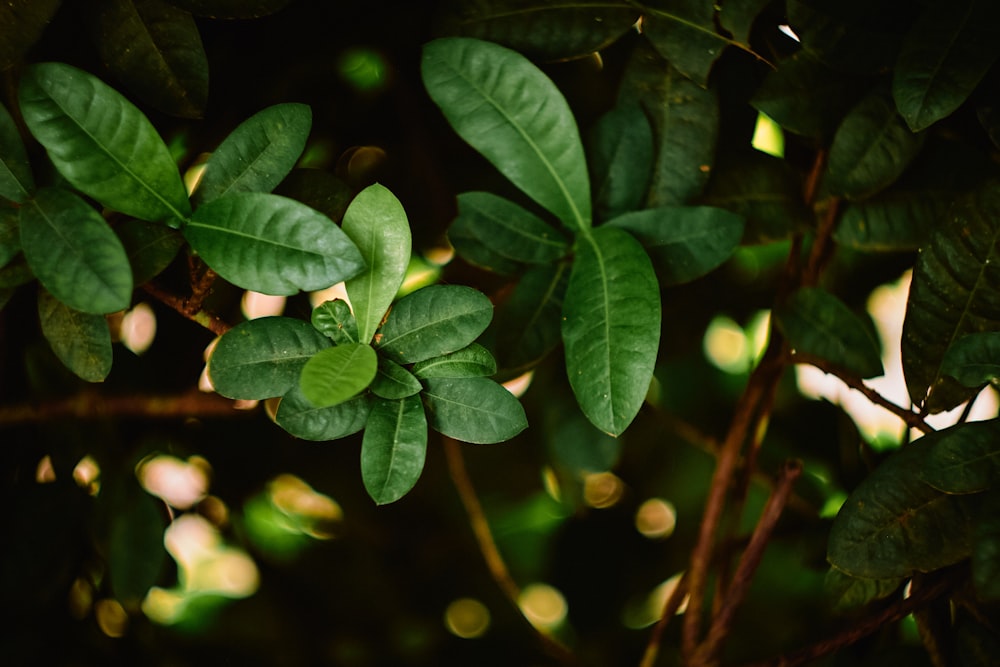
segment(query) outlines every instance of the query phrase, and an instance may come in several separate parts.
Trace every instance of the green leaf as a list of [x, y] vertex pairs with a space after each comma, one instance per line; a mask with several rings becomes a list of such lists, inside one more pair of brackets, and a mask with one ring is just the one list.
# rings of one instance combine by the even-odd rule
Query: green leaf
[[882, 599], [894, 593], [902, 585], [903, 580], [898, 578], [878, 579], [857, 578], [849, 575], [835, 568], [831, 568], [827, 573], [824, 583], [824, 589], [835, 611], [846, 611], [860, 607], [874, 600]]
[[898, 114], [892, 101], [879, 91], [866, 97], [848, 113], [835, 134], [831, 147], [823, 187], [832, 194], [850, 199], [863, 199], [883, 190], [897, 179], [918, 154], [923, 145], [924, 135], [912, 133]]
[[798, 37], [803, 48], [812, 56], [834, 69], [856, 75], [866, 75], [891, 69], [902, 39], [899, 27], [902, 23], [898, 6], [885, 0], [843, 0], [833, 3], [822, 0], [786, 0], [786, 14], [788, 22]]
[[973, 580], [978, 598], [985, 601], [1000, 601], [1000, 493], [992, 492], [985, 497], [981, 514], [974, 531], [974, 548], [971, 561]]
[[1000, 332], [970, 333], [961, 337], [949, 346], [942, 359], [940, 371], [941, 375], [953, 377], [966, 387], [979, 388], [1000, 378]]
[[187, 10], [199, 16], [221, 19], [251, 19], [269, 15], [277, 12], [289, 4], [290, 0], [170, 0], [172, 4]]
[[503, 387], [490, 379], [482, 377], [464, 377], [460, 378], [428, 378], [423, 381], [425, 389], [422, 395], [427, 405], [430, 424], [437, 431], [449, 437], [466, 442], [478, 444], [489, 444], [508, 440], [528, 426], [523, 407], [514, 396]]
[[73, 186], [108, 207], [145, 220], [164, 222], [178, 228], [190, 212], [190, 205], [176, 165], [167, 148], [148, 119], [130, 102], [92, 75], [65, 64], [44, 63], [28, 66], [22, 76], [19, 97], [23, 118], [32, 133], [46, 149], [55, 167]]
[[566, 469], [576, 476], [581, 476], [590, 473], [610, 471], [618, 462], [623, 446], [622, 440], [608, 435], [595, 428], [573, 403], [571, 398], [559, 387], [560, 391], [552, 392], [552, 398], [545, 401], [545, 438], [554, 463], [559, 467]]
[[601, 227], [579, 243], [563, 305], [562, 335], [565, 346], [566, 367], [571, 386], [583, 412], [597, 428], [613, 436], [620, 435], [632, 421], [644, 401], [651, 380], [659, 344], [661, 307], [657, 281], [651, 262], [639, 242], [623, 230], [612, 227]]
[[587, 153], [594, 192], [596, 216], [599, 220], [607, 220], [626, 212], [639, 209], [648, 190], [654, 156], [652, 128], [645, 114], [636, 103], [618, 106], [601, 116], [588, 133], [586, 139]]
[[852, 492], [833, 522], [829, 536], [828, 559], [833, 566], [853, 576], [875, 579], [907, 577], [916, 572], [930, 572], [967, 558], [971, 552], [971, 530], [966, 497], [944, 494], [920, 480], [920, 471], [935, 440], [930, 436], [924, 436], [890, 456]]
[[236, 399], [261, 399], [283, 396], [293, 387], [298, 386], [302, 369], [312, 356], [330, 346], [330, 341], [307, 322], [289, 317], [264, 317], [239, 324], [222, 336], [216, 345], [208, 362], [208, 373], [216, 391], [223, 396]]
[[158, 275], [170, 265], [184, 244], [184, 239], [178, 232], [159, 224], [135, 219], [128, 219], [118, 223], [114, 228], [125, 250], [132, 269], [133, 278], [136, 285], [140, 285]]
[[342, 220], [347, 208], [356, 194], [353, 188], [340, 178], [329, 172], [318, 169], [306, 168], [296, 168], [275, 188], [274, 193], [297, 200], [322, 213], [338, 223]]
[[666, 10], [647, 6], [643, 16], [643, 32], [661, 55], [688, 78], [703, 87], [707, 86], [710, 71], [724, 48], [734, 42], [716, 30], [714, 5], [700, 0], [674, 0]]
[[355, 396], [370, 385], [377, 372], [378, 360], [376, 353], [369, 345], [361, 343], [353, 343], [326, 348], [315, 354], [303, 367], [300, 380], [303, 396], [317, 407], [328, 407], [345, 401]]
[[728, 0], [724, 4], [715, 6], [717, 12], [720, 25], [731, 34], [740, 45], [747, 47], [749, 46], [751, 30], [756, 19], [766, 8], [770, 4], [770, 0]]
[[951, 494], [965, 494], [976, 493], [1000, 486], [1000, 420], [993, 419], [988, 421], [964, 423], [932, 434], [933, 447], [924, 460], [920, 473], [921, 480], [939, 490]]
[[162, 0], [100, 0], [93, 9], [95, 40], [102, 60], [109, 71], [140, 99], [168, 114], [188, 118], [201, 118], [208, 98], [208, 62], [195, 21], [189, 13]]
[[794, 351], [816, 356], [863, 378], [869, 378], [884, 374], [879, 342], [873, 329], [833, 295], [819, 288], [807, 288], [798, 289], [774, 312], [776, 323], [785, 336]]
[[506, 301], [499, 306], [492, 330], [494, 334], [497, 359], [504, 369], [522, 369], [535, 364], [555, 348], [561, 340], [562, 306], [569, 275], [569, 262], [532, 267], [524, 274]]
[[105, 316], [82, 313], [72, 309], [42, 289], [38, 295], [38, 310], [42, 333], [61, 362], [76, 375], [87, 382], [102, 382], [110, 372], [113, 360], [113, 353], [109, 328]]
[[346, 301], [339, 299], [334, 299], [321, 304], [312, 311], [311, 322], [316, 329], [333, 340], [336, 344], [346, 344], [359, 342], [357, 323], [351, 310]]
[[167, 526], [163, 504], [140, 487], [134, 476], [129, 475], [120, 482], [111, 494], [103, 488], [102, 499], [114, 506], [104, 508], [111, 515], [108, 539], [108, 571], [112, 592], [117, 600], [130, 607], [138, 607], [149, 590], [157, 582], [167, 559], [167, 553], [164, 547], [164, 532]]
[[8, 0], [0, 4], [0, 71], [8, 70], [19, 63], [33, 44], [39, 39], [61, 4], [61, 0]]
[[131, 269], [123, 246], [105, 220], [87, 203], [70, 192], [55, 188], [43, 188], [21, 208], [20, 225], [20, 239], [23, 252], [34, 274], [53, 295], [73, 309], [92, 314], [112, 313], [127, 308], [130, 302], [133, 286]]
[[472, 288], [455, 285], [432, 285], [416, 291], [399, 300], [391, 310], [381, 331], [381, 335], [376, 337], [378, 349], [395, 361], [405, 363], [414, 363], [456, 351], [472, 343], [487, 327], [493, 315], [493, 306], [486, 296]]
[[518, 187], [573, 230], [588, 227], [592, 224], [589, 182], [583, 150], [575, 120], [564, 97], [549, 78], [522, 55], [498, 45], [469, 38], [443, 38], [425, 44], [421, 68], [424, 84], [431, 98], [440, 108], [455, 131]]
[[291, 295], [300, 291], [321, 290], [355, 275], [364, 268], [364, 261], [359, 251], [343, 231], [326, 216], [294, 200], [265, 193], [239, 193], [220, 198], [199, 207], [184, 230], [185, 238], [210, 267], [225, 279], [242, 288], [273, 295]]
[[959, 0], [947, 3], [931, 3], [923, 9], [904, 39], [893, 74], [892, 94], [899, 111], [914, 132], [922, 130], [955, 111], [970, 95], [1000, 55], [1000, 44], [993, 36], [1000, 21], [1000, 6], [991, 0]]
[[24, 258], [23, 255], [19, 255], [0, 269], [0, 289], [5, 288], [13, 288], [30, 282], [36, 278]]
[[688, 282], [705, 275], [719, 266], [729, 258], [740, 244], [745, 224], [740, 216], [720, 208], [675, 206], [650, 209], [625, 214], [609, 221], [607, 225], [627, 230], [640, 241], [650, 256], [664, 285], [673, 285]]
[[286, 431], [296, 437], [312, 441], [329, 441], [343, 438], [358, 432], [366, 426], [372, 401], [368, 395], [362, 395], [333, 406], [320, 408], [314, 405], [305, 398], [297, 381], [294, 386], [282, 397], [275, 415], [275, 422]]
[[359, 249], [366, 264], [366, 269], [346, 282], [346, 290], [357, 318], [360, 342], [369, 343], [397, 294], [405, 277], [410, 258], [412, 241], [407, 217], [398, 199], [384, 186], [375, 184], [363, 189], [352, 202], [344, 215], [343, 230]]
[[4, 267], [14, 259], [21, 251], [19, 224], [19, 209], [0, 205], [0, 267]]
[[569, 250], [569, 245], [558, 230], [512, 201], [487, 192], [468, 192], [458, 195], [458, 216], [453, 222], [448, 235], [456, 234], [460, 237], [473, 237], [503, 257], [514, 262], [534, 264], [551, 262], [565, 256]]
[[15, 202], [23, 202], [30, 197], [34, 189], [34, 181], [27, 154], [16, 125], [5, 105], [0, 104], [0, 196]]
[[412, 396], [396, 400], [375, 399], [363, 438], [361, 454], [361, 470], [363, 483], [370, 497], [379, 505], [391, 503], [401, 498], [414, 487], [422, 472], [426, 456], [427, 434], [427, 419], [419, 397]]
[[480, 239], [474, 226], [466, 223], [469, 221], [458, 218], [449, 228], [447, 234], [449, 242], [455, 250], [456, 254], [469, 264], [503, 276], [515, 276], [521, 274], [524, 270], [524, 265], [506, 257], [492, 247], [489, 241]]
[[206, 162], [203, 176], [192, 196], [194, 203], [201, 205], [226, 195], [241, 192], [270, 192], [290, 173], [303, 151], [311, 129], [312, 115], [311, 108], [304, 104], [286, 103], [269, 107], [248, 118], [223, 140]]
[[401, 399], [419, 393], [423, 388], [416, 376], [402, 366], [380, 356], [378, 360], [378, 372], [375, 379], [371, 385], [371, 390], [375, 395], [385, 399]]
[[494, 375], [497, 370], [496, 361], [487, 349], [478, 344], [474, 343], [452, 353], [429, 359], [413, 365], [413, 374], [418, 378], [424, 379], [435, 377], [486, 377]]

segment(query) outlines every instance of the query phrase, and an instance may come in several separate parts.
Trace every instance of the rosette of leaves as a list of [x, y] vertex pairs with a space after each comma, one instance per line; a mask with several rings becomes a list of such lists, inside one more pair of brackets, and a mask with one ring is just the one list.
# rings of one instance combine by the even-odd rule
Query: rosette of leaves
[[429, 427], [449, 437], [472, 443], [495, 443], [510, 439], [527, 426], [524, 410], [514, 396], [489, 377], [497, 371], [493, 355], [475, 342], [492, 320], [493, 306], [486, 296], [470, 287], [432, 284], [395, 301], [410, 259], [410, 232], [404, 209], [388, 189], [378, 184], [367, 187], [352, 201], [344, 216], [343, 229], [361, 251], [367, 268], [345, 282], [350, 305], [342, 299], [324, 302], [313, 310], [310, 322], [287, 317], [268, 317], [241, 323], [221, 337], [209, 361], [208, 371], [217, 392], [230, 398], [257, 399], [281, 397], [275, 416], [276, 423], [294, 436], [317, 441], [335, 440], [362, 431], [361, 470], [365, 488], [378, 505], [396, 501], [412, 489], [424, 469]]

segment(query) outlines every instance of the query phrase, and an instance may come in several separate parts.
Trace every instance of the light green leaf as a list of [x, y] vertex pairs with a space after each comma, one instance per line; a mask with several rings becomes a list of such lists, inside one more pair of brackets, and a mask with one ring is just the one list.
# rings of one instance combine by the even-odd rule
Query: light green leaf
[[924, 460], [920, 473], [921, 480], [939, 490], [951, 494], [963, 494], [976, 493], [1000, 487], [1000, 420], [994, 419], [987, 421], [965, 423], [931, 434], [933, 447]]
[[361, 343], [339, 345], [322, 350], [309, 359], [302, 370], [300, 380], [303, 396], [317, 407], [328, 407], [345, 401], [355, 396], [370, 385], [377, 372], [378, 360], [376, 353], [369, 345]]
[[212, 269], [225, 279], [243, 288], [272, 295], [291, 295], [300, 291], [321, 290], [355, 275], [364, 268], [364, 261], [359, 251], [343, 231], [326, 216], [294, 200], [265, 193], [239, 193], [220, 198], [199, 207], [184, 230], [185, 238]]
[[203, 176], [192, 196], [194, 203], [200, 205], [229, 194], [240, 192], [270, 192], [290, 173], [303, 151], [311, 129], [312, 117], [311, 109], [305, 104], [287, 103], [268, 107], [247, 119], [225, 138], [206, 162]]
[[44, 290], [40, 290], [38, 296], [38, 310], [42, 333], [61, 362], [76, 375], [87, 382], [102, 382], [110, 372], [113, 360], [113, 353], [109, 328], [105, 316], [82, 313], [70, 308]]
[[27, 154], [16, 125], [6, 107], [0, 103], [0, 196], [15, 202], [23, 202], [30, 196], [34, 189], [34, 181]]
[[402, 366], [380, 356], [378, 360], [378, 372], [371, 386], [371, 391], [377, 396], [387, 399], [401, 399], [419, 393], [423, 388], [416, 376]]
[[21, 252], [19, 221], [20, 214], [18, 209], [0, 204], [0, 267], [4, 267]]
[[312, 311], [311, 318], [312, 325], [318, 330], [338, 344], [346, 344], [359, 342], [357, 323], [351, 310], [346, 301], [339, 299], [334, 299], [321, 304]]
[[472, 288], [455, 285], [432, 285], [416, 291], [399, 300], [392, 309], [376, 340], [378, 349], [393, 360], [403, 363], [414, 363], [456, 351], [472, 343], [487, 327], [493, 315], [493, 305], [486, 296]]
[[365, 394], [333, 406], [320, 408], [315, 406], [304, 397], [297, 381], [294, 386], [282, 397], [275, 415], [275, 423], [293, 436], [312, 441], [329, 441], [343, 438], [358, 432], [364, 428], [367, 421], [371, 405], [370, 396]]
[[942, 375], [953, 377], [966, 387], [977, 388], [1000, 379], [1000, 332], [992, 332], [972, 333], [961, 337], [949, 346], [942, 360], [940, 371]]
[[558, 345], [561, 339], [562, 305], [568, 279], [570, 263], [566, 262], [533, 267], [525, 272], [509, 297], [498, 307], [495, 321], [491, 331], [495, 340], [495, 350], [501, 367], [512, 370], [530, 367], [542, 359]]
[[587, 156], [593, 185], [596, 217], [600, 220], [607, 220], [626, 212], [640, 208], [648, 189], [654, 157], [652, 129], [644, 111], [635, 103], [617, 106], [599, 118], [586, 137]]
[[549, 78], [522, 55], [498, 45], [469, 38], [443, 38], [425, 44], [421, 68], [425, 88], [457, 133], [518, 187], [573, 230], [588, 227], [592, 224], [589, 182], [582, 145], [575, 120], [564, 97]]
[[351, 203], [344, 215], [343, 230], [359, 249], [366, 264], [365, 270], [347, 281], [346, 289], [357, 319], [360, 343], [370, 343], [404, 280], [411, 253], [411, 235], [406, 214], [397, 198], [383, 186], [375, 184], [363, 189]]
[[140, 285], [158, 275], [169, 266], [184, 244], [184, 239], [178, 232], [162, 225], [137, 219], [131, 218], [117, 223], [114, 228], [126, 252], [132, 271], [135, 284]]
[[422, 472], [426, 456], [427, 434], [427, 420], [419, 397], [415, 395], [397, 400], [375, 399], [363, 437], [361, 455], [361, 470], [363, 483], [371, 498], [379, 505], [391, 503], [401, 498], [414, 487]]
[[422, 379], [434, 377], [486, 377], [494, 375], [497, 370], [496, 361], [487, 349], [478, 344], [474, 343], [466, 347], [449, 354], [430, 359], [414, 364], [412, 371], [415, 376]]
[[716, 31], [714, 4], [697, 0], [674, 0], [667, 8], [647, 7], [643, 17], [643, 32], [661, 55], [688, 78], [703, 87], [707, 86], [708, 78], [713, 65], [725, 47], [736, 42]]
[[43, 188], [22, 207], [20, 218], [20, 240], [23, 252], [34, 274], [53, 295], [73, 309], [92, 314], [110, 313], [128, 308], [133, 288], [131, 268], [122, 244], [104, 219], [89, 204], [70, 192], [55, 188]]
[[167, 148], [148, 119], [132, 104], [114, 90], [90, 74], [65, 64], [45, 63], [28, 66], [22, 76], [19, 97], [23, 117], [31, 132], [46, 149], [56, 169], [76, 188], [108, 207], [145, 220], [164, 222], [173, 227], [180, 227], [190, 212], [190, 204], [176, 165]]
[[330, 341], [307, 322], [289, 317], [264, 317], [239, 324], [222, 336], [216, 345], [208, 362], [208, 373], [217, 393], [235, 399], [261, 399], [282, 396], [298, 384], [302, 368], [313, 355], [330, 347]]
[[583, 412], [596, 427], [613, 436], [620, 435], [630, 424], [644, 401], [651, 379], [659, 345], [661, 309], [658, 284], [651, 262], [639, 242], [623, 230], [612, 227], [600, 227], [588, 238], [579, 242], [564, 301], [562, 330], [567, 372], [572, 389]]
[[61, 0], [8, 0], [0, 4], [0, 71], [8, 70], [13, 66], [21, 62], [28, 50], [41, 36], [61, 4]]
[[458, 195], [458, 216], [453, 222], [448, 234], [471, 235], [500, 255], [514, 262], [527, 263], [548, 263], [568, 254], [569, 245], [561, 233], [543, 220], [511, 201], [487, 192], [468, 192]]
[[527, 427], [527, 420], [522, 406], [514, 396], [499, 384], [485, 377], [464, 377], [460, 378], [428, 378], [423, 381], [425, 389], [422, 395], [427, 405], [430, 424], [434, 429], [449, 437], [466, 442], [478, 444], [489, 444], [508, 440]]

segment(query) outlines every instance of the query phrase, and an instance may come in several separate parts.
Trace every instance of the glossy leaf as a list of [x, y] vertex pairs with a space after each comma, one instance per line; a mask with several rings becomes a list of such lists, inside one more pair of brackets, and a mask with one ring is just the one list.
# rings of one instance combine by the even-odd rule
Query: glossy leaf
[[623, 230], [612, 227], [600, 227], [588, 238], [579, 242], [563, 305], [562, 337], [565, 344], [566, 367], [571, 386], [583, 412], [597, 428], [613, 436], [620, 435], [635, 417], [647, 394], [657, 354], [660, 332], [660, 301], [658, 284], [651, 262], [639, 242]]
[[251, 116], [230, 133], [209, 157], [202, 178], [192, 196], [194, 202], [200, 205], [226, 195], [241, 192], [270, 192], [290, 173], [303, 151], [312, 126], [312, 111], [306, 104], [286, 103], [269, 107]]
[[472, 343], [487, 327], [493, 315], [493, 306], [486, 296], [471, 288], [455, 285], [432, 285], [416, 291], [402, 298], [394, 305], [376, 339], [378, 349], [395, 361], [405, 363], [414, 363], [456, 351]]
[[955, 378], [965, 387], [977, 388], [1000, 379], [1000, 332], [984, 332], [965, 335], [950, 345], [946, 351], [941, 364], [941, 374]]
[[595, 205], [595, 215], [600, 220], [607, 220], [626, 212], [640, 208], [647, 192], [654, 158], [652, 129], [644, 112], [637, 104], [616, 107], [599, 118], [585, 138]]
[[187, 118], [198, 118], [202, 116], [208, 97], [208, 62], [195, 21], [189, 13], [163, 0], [101, 0], [92, 8], [96, 44], [102, 60], [111, 73], [140, 99], [166, 113]]
[[1000, 22], [1000, 6], [990, 0], [959, 0], [947, 3], [931, 3], [924, 8], [907, 34], [893, 72], [892, 94], [899, 111], [914, 132], [922, 130], [955, 111], [970, 95], [1000, 55], [1000, 44], [992, 37]]
[[272, 295], [291, 295], [300, 291], [320, 290], [358, 274], [366, 266], [359, 251], [343, 231], [327, 217], [291, 199], [264, 193], [239, 193], [220, 198], [199, 207], [184, 230], [185, 238], [210, 267], [227, 280], [243, 288]]
[[939, 490], [951, 494], [969, 494], [1000, 487], [1000, 421], [994, 420], [965, 423], [932, 434], [933, 447], [924, 460], [920, 473], [921, 480]]
[[0, 197], [17, 202], [24, 202], [34, 192], [34, 183], [33, 176], [25, 148], [13, 119], [5, 106], [0, 103]]
[[87, 382], [102, 382], [110, 372], [113, 360], [113, 353], [109, 328], [105, 316], [88, 314], [73, 310], [42, 289], [38, 296], [38, 310], [42, 333], [58, 358], [73, 373]]
[[486, 377], [494, 375], [497, 370], [496, 361], [487, 349], [478, 344], [474, 343], [452, 353], [433, 358], [414, 364], [413, 373], [416, 377], [422, 379], [436, 377]]
[[495, 250], [489, 241], [480, 239], [472, 225], [467, 224], [459, 219], [448, 228], [448, 240], [459, 257], [469, 264], [503, 276], [516, 276], [524, 271], [524, 265], [508, 258]]
[[178, 228], [190, 212], [190, 205], [176, 165], [167, 148], [147, 118], [132, 104], [114, 90], [90, 74], [65, 64], [43, 63], [27, 67], [21, 80], [19, 99], [25, 122], [33, 134], [46, 149], [57, 170], [76, 188], [108, 207], [141, 219], [163, 222]]
[[412, 396], [396, 400], [375, 399], [363, 437], [361, 455], [361, 470], [363, 483], [370, 497], [380, 506], [400, 499], [414, 487], [420, 476], [425, 463], [427, 440], [427, 419], [419, 397]]
[[0, 205], [0, 267], [5, 266], [15, 258], [21, 251], [19, 224], [19, 209]]
[[506, 301], [499, 306], [492, 330], [499, 364], [506, 369], [520, 369], [529, 367], [539, 361], [555, 348], [561, 341], [562, 306], [569, 275], [569, 263], [559, 263], [534, 267], [525, 272]]
[[208, 373], [216, 391], [223, 396], [236, 399], [261, 399], [282, 396], [298, 384], [302, 368], [312, 356], [330, 346], [330, 341], [307, 322], [289, 317], [266, 317], [240, 323], [220, 338], [208, 362]]
[[884, 373], [880, 347], [875, 331], [833, 295], [821, 289], [807, 287], [798, 290], [774, 312], [776, 323], [794, 351], [816, 356], [863, 378], [875, 377]]
[[650, 256], [664, 285], [685, 283], [705, 275], [725, 262], [739, 246], [743, 234], [744, 222], [740, 216], [726, 210], [712, 207], [675, 207], [654, 208], [624, 214], [606, 224], [627, 230], [640, 241]]
[[311, 316], [311, 322], [316, 329], [333, 340], [337, 344], [346, 344], [359, 342], [357, 323], [351, 310], [346, 301], [339, 299], [323, 302], [313, 310]]
[[9, 69], [20, 62], [28, 50], [41, 36], [61, 4], [61, 0], [8, 0], [0, 5], [0, 71]]
[[381, 398], [388, 399], [401, 399], [419, 393], [423, 388], [416, 376], [401, 365], [384, 358], [378, 358], [378, 372], [371, 386], [372, 393]]
[[676, 0], [663, 9], [656, 6], [646, 8], [643, 18], [643, 32], [661, 55], [688, 78], [703, 87], [707, 86], [710, 71], [724, 48], [734, 41], [716, 31], [714, 4], [693, 0]]
[[441, 377], [423, 379], [425, 389], [422, 394], [427, 406], [430, 425], [439, 432], [454, 439], [477, 444], [489, 444], [509, 440], [527, 427], [527, 420], [523, 408], [516, 398], [502, 386], [487, 378], [481, 377], [446, 378]]
[[128, 308], [133, 288], [132, 275], [127, 255], [119, 239], [98, 212], [71, 192], [55, 188], [44, 188], [22, 207], [20, 218], [20, 241], [24, 255], [39, 281], [57, 298], [73, 309], [92, 314], [110, 313]]
[[566, 101], [553, 82], [532, 63], [516, 52], [492, 43], [466, 38], [442, 38], [425, 45], [421, 67], [424, 84], [431, 98], [440, 108], [455, 131], [518, 187], [573, 230], [591, 225], [591, 208], [589, 180], [577, 125]]
[[472, 236], [498, 254], [514, 262], [534, 264], [550, 262], [566, 255], [570, 247], [563, 235], [550, 225], [514, 202], [487, 192], [468, 192], [458, 195], [458, 216], [452, 223], [448, 235]]
[[305, 398], [297, 381], [294, 386], [282, 397], [274, 418], [278, 425], [293, 436], [312, 441], [330, 441], [346, 437], [362, 430], [367, 422], [371, 404], [369, 395], [362, 395], [333, 406], [320, 408], [314, 405]]
[[363, 189], [352, 202], [344, 215], [343, 230], [359, 249], [366, 266], [363, 271], [346, 281], [346, 290], [352, 304], [357, 322], [360, 342], [369, 343], [397, 294], [405, 277], [410, 258], [412, 241], [407, 216], [398, 200], [386, 187], [376, 184]]
[[300, 381], [303, 395], [312, 403], [318, 407], [328, 407], [345, 401], [355, 396], [370, 385], [377, 372], [378, 360], [374, 350], [368, 344], [355, 343], [339, 345], [321, 350], [308, 360], [302, 370]]
[[114, 229], [126, 251], [132, 270], [134, 283], [140, 285], [158, 275], [170, 265], [184, 244], [184, 239], [178, 232], [162, 225], [136, 219], [128, 219], [117, 223]]
[[248, 19], [257, 18], [275, 13], [284, 8], [292, 0], [169, 0], [172, 4], [187, 10], [199, 16], [221, 19]]

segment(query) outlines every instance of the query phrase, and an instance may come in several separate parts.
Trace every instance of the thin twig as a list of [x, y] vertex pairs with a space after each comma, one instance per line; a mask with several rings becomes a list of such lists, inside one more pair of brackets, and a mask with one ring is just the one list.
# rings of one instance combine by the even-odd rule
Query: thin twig
[[665, 602], [660, 617], [654, 626], [646, 647], [639, 667], [654, 667], [662, 640], [662, 635], [670, 621], [680, 608], [688, 592], [688, 573], [685, 572]]
[[0, 425], [5, 426], [46, 421], [57, 419], [101, 419], [111, 417], [125, 418], [132, 417], [147, 419], [167, 419], [197, 417], [236, 417], [248, 414], [247, 410], [236, 409], [233, 401], [215, 394], [193, 391], [175, 395], [146, 395], [104, 396], [92, 391], [86, 391], [63, 399], [44, 402], [0, 406]]
[[220, 336], [233, 327], [217, 316], [200, 308], [200, 300], [195, 303], [162, 289], [151, 282], [147, 282], [141, 286], [148, 293], [186, 318], [197, 323], [215, 334]]

